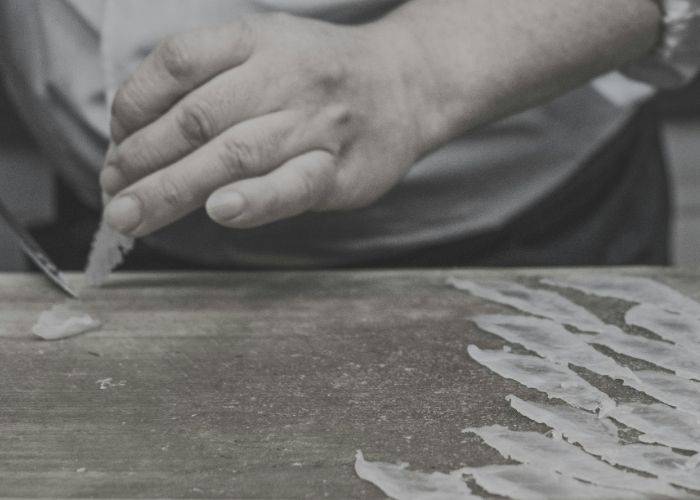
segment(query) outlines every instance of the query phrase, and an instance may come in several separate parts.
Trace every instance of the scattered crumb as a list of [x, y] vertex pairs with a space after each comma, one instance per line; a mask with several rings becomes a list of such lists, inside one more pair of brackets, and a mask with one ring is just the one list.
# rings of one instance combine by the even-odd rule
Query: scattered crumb
[[101, 379], [96, 381], [97, 384], [99, 384], [99, 390], [103, 390], [114, 387], [122, 387], [126, 385], [126, 380], [120, 380], [119, 382], [115, 383], [112, 378]]
[[86, 468], [85, 467], [81, 467], [76, 470], [77, 473], [82, 473], [86, 472]]

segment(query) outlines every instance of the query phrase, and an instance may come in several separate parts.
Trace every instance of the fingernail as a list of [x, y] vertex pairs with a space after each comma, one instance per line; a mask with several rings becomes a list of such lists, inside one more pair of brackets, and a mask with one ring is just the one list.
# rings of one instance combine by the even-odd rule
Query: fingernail
[[139, 201], [132, 196], [121, 196], [112, 200], [105, 209], [104, 214], [105, 221], [116, 230], [122, 233], [128, 234], [140, 224], [142, 215]]
[[245, 206], [245, 200], [241, 194], [235, 191], [228, 191], [215, 193], [209, 198], [206, 204], [206, 208], [208, 213], [213, 219], [221, 221], [233, 219], [241, 214]]
[[114, 195], [126, 186], [126, 180], [120, 170], [113, 166], [107, 165], [102, 171], [100, 175], [100, 184], [103, 191], [111, 195]]

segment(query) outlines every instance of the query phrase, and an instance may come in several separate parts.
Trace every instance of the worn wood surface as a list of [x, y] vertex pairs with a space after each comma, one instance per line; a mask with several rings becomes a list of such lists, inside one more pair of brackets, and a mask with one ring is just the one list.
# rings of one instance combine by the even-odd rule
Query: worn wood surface
[[[460, 466], [502, 462], [497, 453], [461, 431], [464, 427], [499, 423], [518, 430], [539, 428], [511, 411], [504, 397], [511, 393], [541, 401], [542, 395], [494, 375], [469, 359], [465, 348], [472, 342], [484, 348], [499, 348], [503, 341], [479, 331], [467, 318], [473, 314], [508, 310], [448, 287], [444, 279], [451, 274], [470, 277], [500, 276], [526, 283], [556, 271], [431, 271], [197, 274], [116, 274], [106, 288], [84, 293], [83, 308], [105, 321], [101, 331], [54, 343], [34, 339], [29, 332], [40, 311], [65, 300], [38, 275], [0, 275], [0, 496], [69, 497], [382, 497], [378, 489], [354, 476], [354, 452], [360, 448], [369, 460], [406, 461], [423, 470], [453, 470]], [[615, 271], [654, 277], [695, 298], [700, 298], [700, 272], [640, 269]], [[610, 322], [623, 325], [614, 301], [596, 300], [580, 295], [570, 295]], [[624, 389], [607, 380], [593, 380], [611, 394], [626, 398]], [[101, 389], [98, 381], [111, 378], [114, 385]]]

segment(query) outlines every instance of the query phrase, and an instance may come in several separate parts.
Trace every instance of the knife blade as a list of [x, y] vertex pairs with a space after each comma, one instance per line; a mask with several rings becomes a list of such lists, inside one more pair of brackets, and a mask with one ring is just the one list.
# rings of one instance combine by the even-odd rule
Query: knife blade
[[22, 249], [25, 253], [42, 271], [53, 283], [70, 296], [74, 298], [78, 298], [77, 294], [67, 282], [64, 276], [47, 255], [36, 241], [16, 219], [13, 215], [0, 200], [0, 219], [4, 220], [10, 229]]

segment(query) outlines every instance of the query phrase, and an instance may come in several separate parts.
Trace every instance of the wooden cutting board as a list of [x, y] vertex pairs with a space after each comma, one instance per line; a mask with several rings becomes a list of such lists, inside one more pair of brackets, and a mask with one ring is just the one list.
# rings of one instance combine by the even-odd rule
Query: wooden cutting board
[[[562, 271], [544, 270], [503, 270], [499, 271], [436, 271], [156, 274], [115, 274], [106, 288], [84, 293], [84, 309], [104, 321], [103, 330], [58, 342], [37, 341], [29, 331], [41, 311], [65, 300], [38, 275], [0, 273], [0, 496], [69, 497], [382, 497], [380, 490], [356, 477], [353, 468], [355, 451], [361, 449], [368, 460], [407, 461], [417, 469], [449, 471], [462, 466], [505, 462], [497, 453], [461, 429], [497, 423], [517, 430], [543, 430], [511, 410], [504, 396], [511, 394], [543, 402], [544, 396], [490, 372], [467, 357], [468, 344], [500, 349], [504, 341], [480, 331], [468, 320], [474, 314], [510, 311], [449, 287], [444, 280], [453, 273], [468, 278], [498, 277], [526, 282]], [[627, 269], [610, 271], [655, 277], [694, 298], [700, 297], [699, 271]], [[614, 323], [619, 302], [588, 298], [590, 308]], [[608, 394], [625, 397], [625, 388], [604, 380]]]

